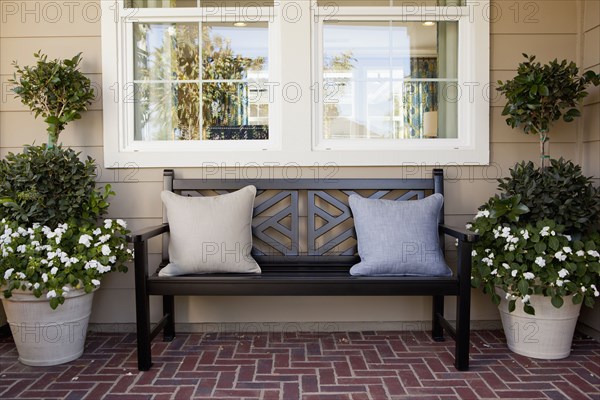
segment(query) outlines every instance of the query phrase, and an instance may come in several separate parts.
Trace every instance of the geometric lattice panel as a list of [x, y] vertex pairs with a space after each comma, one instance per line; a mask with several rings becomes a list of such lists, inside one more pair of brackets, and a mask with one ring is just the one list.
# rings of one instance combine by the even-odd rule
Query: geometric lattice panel
[[[273, 193], [269, 192], [258, 192], [254, 210], [254, 221], [261, 221], [257, 224], [253, 224], [253, 233], [255, 238], [260, 240], [267, 248], [258, 249], [256, 245], [253, 250], [253, 255], [299, 255], [299, 250], [298, 246], [299, 238], [298, 191], [281, 190]], [[279, 207], [276, 212], [271, 215], [268, 211], [276, 208]], [[287, 203], [281, 210], [281, 205], [287, 202]], [[258, 199], [262, 200], [257, 204]]]
[[[328, 191], [320, 190], [311, 190], [307, 191], [308, 199], [308, 219], [307, 228], [308, 254], [320, 256], [330, 254], [351, 256], [357, 254], [356, 235], [348, 202], [348, 196], [357, 192], [349, 190]], [[379, 190], [369, 194], [361, 194], [364, 198], [377, 199], [385, 198], [396, 201], [402, 201], [416, 199], [421, 199], [425, 197], [425, 190], [411, 190], [398, 193], [392, 190]]]

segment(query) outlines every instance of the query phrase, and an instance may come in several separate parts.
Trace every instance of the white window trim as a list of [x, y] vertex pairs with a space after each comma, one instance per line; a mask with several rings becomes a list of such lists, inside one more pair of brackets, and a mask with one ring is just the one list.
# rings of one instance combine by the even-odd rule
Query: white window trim
[[[269, 38], [269, 81], [279, 84], [270, 105], [269, 120], [270, 141], [261, 143], [203, 142], [199, 143], [181, 142], [170, 143], [152, 142], [131, 144], [126, 140], [127, 124], [123, 90], [131, 80], [125, 73], [126, 68], [119, 68], [127, 59], [125, 38], [122, 20], [142, 18], [142, 11], [123, 9], [120, 2], [102, 1], [103, 103], [104, 129], [104, 163], [107, 168], [133, 163], [141, 167], [196, 167], [220, 165], [225, 166], [283, 166], [290, 165], [307, 166], [335, 164], [341, 166], [426, 165], [489, 164], [489, 23], [485, 17], [485, 10], [489, 10], [489, 0], [479, 0], [466, 7], [447, 7], [440, 9], [425, 8], [415, 15], [415, 8], [391, 7], [344, 7], [335, 18], [355, 19], [367, 16], [371, 19], [390, 20], [390, 15], [401, 15], [395, 18], [404, 21], [459, 19], [459, 60], [466, 60], [459, 65], [459, 85], [463, 94], [459, 103], [459, 139], [420, 139], [394, 140], [394, 144], [382, 150], [381, 144], [367, 141], [354, 142], [343, 145], [336, 141], [336, 148], [317, 141], [321, 109], [315, 99], [314, 86], [319, 78], [317, 61], [321, 58], [319, 35], [314, 11], [318, 9], [314, 1], [276, 0], [274, 9], [257, 10], [263, 15], [270, 15]], [[203, 15], [203, 9], [143, 9], [144, 21], [187, 20], [197, 18], [210, 19], [215, 17]], [[298, 99], [292, 98], [296, 88], [301, 88], [302, 94]], [[302, 20], [293, 20], [296, 10], [302, 14]], [[289, 18], [272, 18], [286, 13]]]

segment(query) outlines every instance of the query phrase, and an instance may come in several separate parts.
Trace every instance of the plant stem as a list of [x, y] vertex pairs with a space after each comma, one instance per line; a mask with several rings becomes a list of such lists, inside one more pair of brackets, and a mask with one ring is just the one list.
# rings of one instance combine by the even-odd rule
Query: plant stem
[[540, 134], [540, 151], [541, 167], [542, 171], [544, 171], [546, 166], [546, 159], [550, 157], [546, 155], [546, 144], [549, 140], [546, 131], [540, 131], [539, 136]]

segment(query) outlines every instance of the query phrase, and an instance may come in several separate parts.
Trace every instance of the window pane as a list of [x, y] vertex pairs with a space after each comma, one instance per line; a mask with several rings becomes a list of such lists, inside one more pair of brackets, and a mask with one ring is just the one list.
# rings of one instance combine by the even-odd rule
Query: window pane
[[134, 74], [135, 80], [197, 80], [199, 76], [199, 28], [197, 23], [134, 23], [135, 69]]
[[203, 7], [212, 8], [221, 7], [230, 9], [234, 7], [248, 8], [267, 7], [273, 7], [274, 3], [274, 0], [200, 0], [200, 6]]
[[243, 26], [233, 26], [233, 24], [213, 23], [203, 24], [203, 48], [202, 52], [203, 74], [203, 79], [208, 80], [236, 79], [255, 80], [267, 73], [268, 69], [268, 29], [266, 23], [247, 23]]
[[135, 115], [135, 140], [151, 141], [156, 140], [200, 140], [199, 129], [199, 114], [200, 102], [199, 85], [195, 83], [140, 83], [134, 85]]
[[125, 7], [130, 8], [165, 8], [188, 7], [197, 7], [197, 0], [126, 0]]
[[327, 7], [367, 7], [390, 6], [401, 6], [414, 8], [419, 6], [423, 7], [440, 6], [459, 6], [464, 5], [465, 0], [318, 0], [318, 6]]
[[269, 95], [265, 87], [256, 83], [204, 83], [202, 87], [203, 104], [202, 108], [203, 126], [203, 139], [208, 140], [267, 140], [269, 135], [268, 122]]
[[323, 81], [324, 85], [323, 118], [323, 139], [405, 139], [430, 137], [457, 138], [457, 98], [456, 94], [457, 70], [457, 22], [439, 22], [431, 26], [425, 26], [420, 22], [338, 22], [324, 23]]
[[272, 7], [274, 4], [274, 0], [192, 0], [125, 0], [125, 7], [130, 8], [166, 8], [189, 7], [203, 7], [216, 9], [220, 7], [232, 8], [233, 7], [251, 8], [264, 7]]

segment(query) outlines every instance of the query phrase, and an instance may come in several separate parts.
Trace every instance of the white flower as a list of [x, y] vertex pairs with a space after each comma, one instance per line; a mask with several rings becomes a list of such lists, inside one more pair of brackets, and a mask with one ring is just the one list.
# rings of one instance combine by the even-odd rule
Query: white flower
[[91, 240], [93, 239], [90, 235], [84, 234], [83, 236], [82, 234], [79, 240], [79, 244], [83, 244], [84, 246], [89, 248], [91, 244]]
[[481, 261], [484, 263], [485, 263], [489, 266], [492, 266], [493, 265], [493, 261], [489, 258], [487, 257], [483, 257]]
[[34, 288], [35, 289], [39, 289], [40, 285], [37, 281], [36, 284], [35, 282], [33, 286]]
[[17, 252], [21, 253], [25, 253], [26, 251], [26, 245], [24, 244], [19, 246], [18, 246], [16, 250], [17, 250]]
[[58, 273], [58, 268], [56, 267], [52, 267], [51, 271], [50, 269], [50, 274], [55, 275], [56, 275], [57, 271]]
[[111, 254], [111, 250], [109, 246], [105, 244], [105, 245], [102, 246], [101, 251], [103, 255], [107, 256]]
[[117, 219], [116, 222], [119, 225], [124, 228], [127, 228], [127, 224], [126, 221], [125, 221], [121, 219]]
[[55, 290], [51, 290], [47, 293], [46, 297], [49, 298], [53, 298], [57, 296], [56, 292]]
[[100, 281], [96, 279], [92, 279], [91, 282], [93, 285], [98, 286], [100, 285]]
[[4, 279], [7, 280], [9, 279], [12, 274], [14, 270], [14, 268], [10, 268], [6, 270], [4, 275]]
[[105, 219], [104, 222], [104, 228], [106, 229], [110, 229], [112, 226], [112, 220], [110, 219]]
[[517, 270], [513, 270], [511, 273], [512, 277], [516, 277], [517, 273]]
[[528, 294], [526, 294], [521, 300], [522, 303], [526, 303], [529, 302], [530, 298], [530, 295]]
[[600, 295], [600, 293], [594, 284], [590, 285], [590, 287], [593, 291], [594, 289], [594, 295], [595, 297], [599, 297]]
[[560, 250], [559, 252], [555, 253], [554, 257], [560, 261], [565, 261], [567, 258], [566, 254], [565, 256]]
[[600, 253], [597, 252], [599, 251], [593, 250], [589, 250], [587, 253], [591, 256], [598, 258], [600, 258]]
[[585, 254], [586, 253], [582, 250], [580, 250], [575, 253], [575, 254], [580, 257], [583, 257]]
[[511, 244], [511, 245], [508, 246], [508, 250], [512, 252], [513, 251], [515, 250], [515, 246]]
[[477, 251], [476, 250], [472, 250], [471, 256], [473, 257], [477, 256]]
[[482, 217], [489, 217], [490, 213], [488, 210], [481, 210], [480, 212], [479, 210], [474, 218], [476, 219]]
[[109, 260], [109, 263], [113, 264], [115, 263], [117, 259], [116, 256], [112, 255], [114, 256], [110, 256], [108, 260]]
[[562, 287], [564, 283], [564, 281], [559, 279], [556, 280], [556, 285], [560, 287]]
[[108, 241], [111, 237], [111, 235], [110, 234], [107, 234], [100, 236], [98, 240], [99, 240], [100, 243], [104, 243]]
[[581, 286], [581, 292], [584, 293], [585, 293], [587, 289], [583, 286]]
[[70, 290], [70, 288], [66, 286], [63, 286], [62, 288], [63, 292], [69, 292]]
[[529, 232], [525, 229], [526, 230], [521, 230], [520, 233], [523, 237], [523, 238], [527, 240], [530, 236]]
[[561, 269], [558, 273], [559, 277], [562, 278], [566, 277], [569, 273], [569, 271], [563, 268], [564, 269]]
[[97, 260], [93, 260], [86, 262], [86, 264], [84, 265], [84, 269], [97, 269], [97, 267], [99, 264]]
[[493, 269], [495, 270], [491, 271], [491, 275], [497, 275], [498, 270], [497, 269]]
[[491, 260], [492, 259], [495, 257], [493, 253], [489, 253], [488, 256]]
[[548, 236], [549, 234], [549, 229], [551, 229], [547, 226], [545, 227], [543, 227], [540, 232], [540, 236]]
[[472, 228], [472, 224], [470, 223], [468, 223], [465, 225], [466, 229], [470, 230]]
[[22, 280], [26, 279], [26, 275], [22, 272], [18, 272], [15, 274], [17, 277], [17, 278]]
[[509, 269], [511, 268], [509, 264], [507, 263], [502, 263], [502, 265], [505, 269]]
[[546, 261], [540, 256], [538, 256], [535, 260], [534, 262], [541, 267], [545, 267], [546, 263]]
[[533, 273], [529, 272], [525, 272], [523, 275], [523, 276], [526, 280], [530, 280], [536, 277], [535, 276]]
[[103, 231], [99, 228], [96, 228], [92, 233], [96, 236], [100, 235], [102, 232]]
[[506, 293], [505, 295], [505, 299], [508, 300], [513, 298], [514, 296], [513, 297], [510, 293]]
[[572, 249], [569, 247], [563, 247], [563, 249], [562, 249], [564, 253], [568, 254], [572, 254]]

